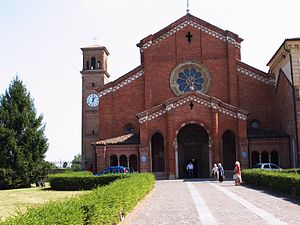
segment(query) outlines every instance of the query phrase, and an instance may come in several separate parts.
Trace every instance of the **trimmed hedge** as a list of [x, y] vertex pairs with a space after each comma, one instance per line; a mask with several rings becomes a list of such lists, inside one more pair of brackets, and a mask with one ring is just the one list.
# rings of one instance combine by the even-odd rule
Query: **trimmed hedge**
[[122, 178], [124, 178], [128, 175], [120, 174], [112, 174], [100, 176], [95, 176], [90, 172], [85, 172], [87, 171], [83, 172], [77, 172], [58, 174], [53, 175], [49, 175], [49, 179], [51, 187], [51, 189], [56, 190], [64, 190], [71, 191], [78, 190], [90, 190], [99, 186], [102, 186], [107, 185], [112, 182], [116, 180]]
[[256, 169], [247, 169], [242, 171], [242, 173], [243, 181], [249, 184], [251, 184], [259, 186], [268, 188], [272, 190], [274, 190], [287, 194], [295, 196], [300, 197], [300, 175], [295, 173], [287, 173], [283, 171], [271, 171]]
[[284, 169], [279, 172], [288, 173], [295, 173], [300, 174], [300, 168], [293, 168], [289, 169]]
[[53, 202], [47, 203], [39, 207], [31, 208], [24, 214], [11, 218], [0, 224], [5, 225], [13, 225], [17, 224], [28, 225], [64, 224], [73, 225], [78, 225], [82, 224], [87, 225], [98, 224], [118, 224], [120, 221], [120, 215], [125, 215], [133, 209], [137, 203], [149, 193], [153, 188], [155, 179], [153, 174], [145, 173], [141, 174], [132, 174], [128, 175], [128, 179], [120, 179], [106, 186], [97, 188], [91, 192], [65, 201]]

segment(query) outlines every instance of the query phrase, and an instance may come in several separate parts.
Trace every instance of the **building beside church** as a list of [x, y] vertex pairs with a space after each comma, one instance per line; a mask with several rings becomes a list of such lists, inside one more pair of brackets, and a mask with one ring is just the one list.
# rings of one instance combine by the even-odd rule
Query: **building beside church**
[[268, 63], [270, 69], [268, 73], [259, 70], [241, 61], [241, 43], [243, 39], [236, 34], [227, 30], [223, 30], [190, 14], [186, 15], [156, 33], [146, 37], [137, 44], [140, 50], [141, 64], [116, 80], [108, 82], [109, 75], [107, 65], [109, 52], [105, 47], [96, 45], [83, 48], [82, 91], [82, 153], [85, 169], [95, 172], [113, 165], [127, 166], [141, 172], [149, 171], [170, 179], [186, 177], [186, 165], [192, 160], [196, 177], [208, 177], [213, 164], [221, 162], [226, 170], [233, 170], [235, 160], [240, 160], [242, 168], [249, 168], [259, 162], [273, 162], [284, 168], [299, 166], [299, 114], [300, 110], [299, 97], [300, 75], [299, 69], [300, 61], [300, 38], [286, 39]]

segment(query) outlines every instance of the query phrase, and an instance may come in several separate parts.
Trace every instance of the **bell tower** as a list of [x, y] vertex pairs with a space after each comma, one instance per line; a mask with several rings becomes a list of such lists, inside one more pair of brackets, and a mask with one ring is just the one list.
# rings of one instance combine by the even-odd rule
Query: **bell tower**
[[91, 143], [97, 141], [99, 137], [99, 98], [96, 90], [95, 89], [103, 86], [108, 81], [109, 75], [107, 71], [107, 61], [109, 53], [106, 47], [101, 46], [97, 45], [92, 45], [92, 46], [81, 48], [83, 55], [83, 67], [81, 72], [82, 76], [82, 168], [85, 170], [89, 170], [95, 173], [96, 171], [96, 162], [95, 151]]

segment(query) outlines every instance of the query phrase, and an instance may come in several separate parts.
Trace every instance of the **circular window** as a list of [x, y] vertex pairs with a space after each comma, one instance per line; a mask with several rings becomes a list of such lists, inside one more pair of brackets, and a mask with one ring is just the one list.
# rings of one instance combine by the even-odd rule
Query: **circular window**
[[124, 127], [124, 131], [126, 134], [131, 133], [133, 133], [134, 129], [133, 125], [131, 124], [126, 124]]
[[254, 129], [259, 128], [259, 122], [256, 120], [254, 120], [250, 122], [250, 127], [252, 128], [256, 128]]
[[203, 93], [207, 93], [209, 89], [210, 85], [211, 79], [210, 75], [207, 69], [202, 65], [192, 62], [186, 62], [180, 64], [174, 68], [171, 74], [170, 79], [170, 86], [174, 94], [177, 95], [195, 91], [196, 92]]

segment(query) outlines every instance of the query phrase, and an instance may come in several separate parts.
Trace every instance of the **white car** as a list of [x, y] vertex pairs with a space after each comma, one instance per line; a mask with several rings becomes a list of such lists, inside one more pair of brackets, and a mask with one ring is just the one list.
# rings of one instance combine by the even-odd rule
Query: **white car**
[[281, 170], [281, 168], [275, 164], [271, 163], [259, 163], [257, 164], [252, 168], [260, 169], [269, 170]]

